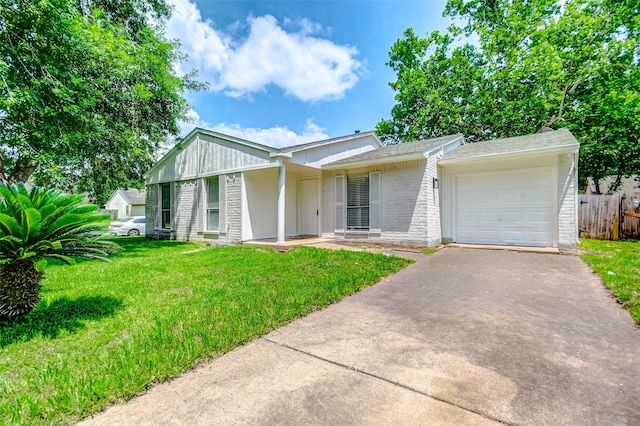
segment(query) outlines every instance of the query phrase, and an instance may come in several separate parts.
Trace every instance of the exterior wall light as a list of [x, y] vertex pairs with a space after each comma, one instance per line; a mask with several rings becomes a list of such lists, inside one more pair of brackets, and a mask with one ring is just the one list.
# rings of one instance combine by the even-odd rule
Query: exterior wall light
[[433, 178], [433, 187], [434, 189], [438, 189], [439, 187], [439, 182], [438, 178], [434, 177]]

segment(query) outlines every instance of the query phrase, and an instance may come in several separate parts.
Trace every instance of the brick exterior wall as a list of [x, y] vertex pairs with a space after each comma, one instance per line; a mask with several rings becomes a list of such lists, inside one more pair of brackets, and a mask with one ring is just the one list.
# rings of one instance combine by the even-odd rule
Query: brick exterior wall
[[174, 213], [173, 228], [176, 239], [187, 240], [198, 238], [198, 215], [199, 217], [198, 188], [197, 181], [194, 179], [175, 183], [175, 197], [173, 205], [173, 215]]
[[575, 250], [578, 237], [577, 208], [577, 179], [573, 155], [560, 155], [558, 165], [558, 205], [559, 209], [558, 216], [558, 248], [566, 250]]
[[[222, 242], [232, 242], [236, 243], [241, 241], [241, 174], [236, 174], [233, 182], [234, 175], [229, 175], [229, 180], [227, 186], [227, 200], [226, 209], [228, 229], [231, 231], [231, 235], [227, 240], [224, 229], [219, 234], [212, 232], [204, 232], [206, 196], [206, 179], [195, 179], [177, 182], [172, 182], [174, 190], [173, 207], [172, 211], [173, 217], [172, 221], [173, 227], [171, 231], [158, 229], [159, 185], [148, 185], [147, 189], [145, 214], [146, 218], [148, 238], [170, 238], [180, 240], [204, 240], [208, 241], [218, 239]], [[219, 177], [224, 180], [225, 175]]]
[[439, 199], [433, 188], [433, 176], [437, 177], [437, 159], [409, 161], [369, 167], [364, 169], [327, 171], [323, 172], [321, 201], [322, 205], [321, 233], [324, 238], [340, 238], [344, 236], [335, 234], [335, 176], [379, 171], [380, 175], [380, 208], [381, 234], [345, 233], [345, 238], [354, 239], [365, 239], [372, 241], [390, 242], [421, 246], [435, 246], [440, 244], [440, 218]]
[[438, 167], [437, 162], [440, 157], [439, 155], [432, 155], [427, 159], [426, 171], [423, 175], [422, 187], [427, 196], [426, 203], [422, 208], [427, 212], [426, 225], [427, 223], [427, 234], [426, 241], [428, 247], [434, 247], [440, 245], [442, 241], [441, 220], [440, 197], [440, 193], [438, 188], [434, 188], [434, 178], [439, 179]]
[[146, 238], [158, 238], [158, 233], [156, 232], [158, 212], [158, 206], [159, 202], [158, 197], [159, 185], [155, 184], [146, 186], [145, 211], [145, 218]]
[[226, 199], [226, 211], [227, 241], [230, 243], [237, 243], [242, 241], [242, 205], [243, 183], [243, 175], [240, 173], [236, 173], [227, 175], [226, 190], [227, 190]]

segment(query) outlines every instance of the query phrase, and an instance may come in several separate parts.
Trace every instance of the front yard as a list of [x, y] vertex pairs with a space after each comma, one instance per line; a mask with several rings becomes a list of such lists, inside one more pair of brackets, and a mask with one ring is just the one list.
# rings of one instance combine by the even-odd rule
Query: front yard
[[116, 240], [127, 249], [113, 258], [113, 263], [82, 262], [74, 266], [51, 266], [47, 268], [41, 303], [24, 320], [0, 323], [0, 424], [52, 424], [71, 423], [121, 398], [129, 398], [154, 383], [161, 382], [207, 359], [218, 356], [249, 340], [351, 294], [408, 265], [409, 260], [361, 252], [336, 251], [299, 247], [283, 254], [263, 247], [208, 247], [198, 243], [153, 241], [142, 238], [125, 238]]
[[605, 284], [625, 309], [630, 312], [638, 324], [640, 324], [640, 241], [607, 241], [582, 239], [580, 244], [581, 256], [603, 280]]

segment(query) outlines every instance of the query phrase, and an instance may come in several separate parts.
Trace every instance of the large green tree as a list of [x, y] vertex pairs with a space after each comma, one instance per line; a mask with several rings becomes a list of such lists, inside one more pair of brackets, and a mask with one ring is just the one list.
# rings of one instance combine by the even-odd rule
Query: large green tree
[[610, 175], [623, 176], [640, 172], [640, 36], [640, 3], [634, 0], [449, 0], [443, 15], [455, 18], [463, 25], [453, 25], [444, 33], [435, 31], [421, 39], [410, 28], [391, 48], [389, 65], [397, 73], [397, 80], [389, 84], [397, 93], [390, 119], [380, 121], [375, 129], [388, 144], [461, 132], [471, 141], [475, 141], [533, 133], [544, 127], [569, 127], [581, 142], [581, 178], [592, 177], [597, 180]]
[[98, 203], [104, 202], [114, 187], [141, 185], [142, 174], [150, 167], [160, 143], [179, 132], [178, 122], [186, 116], [189, 106], [184, 97], [185, 91], [200, 88], [193, 75], [177, 76], [173, 64], [182, 59], [177, 46], [164, 38], [163, 26], [172, 11], [165, 0], [0, 0], [0, 182], [24, 182], [30, 179], [36, 183], [71, 190], [89, 192]]

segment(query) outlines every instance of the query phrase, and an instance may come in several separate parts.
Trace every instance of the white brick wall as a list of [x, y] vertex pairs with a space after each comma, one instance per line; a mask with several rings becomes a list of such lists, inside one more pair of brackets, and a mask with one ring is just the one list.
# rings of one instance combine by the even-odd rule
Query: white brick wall
[[[173, 183], [174, 187], [173, 215], [173, 228], [170, 236], [179, 240], [209, 240], [216, 238], [216, 233], [203, 233], [205, 216], [206, 194], [206, 181], [202, 179], [199, 186], [196, 179]], [[236, 243], [241, 241], [242, 231], [242, 222], [241, 195], [242, 177], [240, 173], [226, 175], [220, 175], [220, 179], [227, 179], [226, 212], [226, 221], [229, 232], [228, 239], [225, 230], [220, 230], [219, 239], [224, 242]], [[159, 185], [147, 185], [146, 211], [147, 236], [157, 238], [161, 233], [156, 230], [158, 219], [158, 197]], [[167, 238], [169, 233], [165, 231]]]
[[423, 176], [423, 187], [427, 196], [426, 205], [422, 207], [427, 213], [427, 246], [432, 247], [439, 245], [442, 241], [441, 230], [441, 222], [440, 193], [438, 188], [434, 188], [434, 178], [439, 179], [437, 161], [439, 157], [437, 155], [433, 155], [428, 158], [427, 163], [426, 172]]
[[243, 175], [239, 173], [227, 175], [227, 179], [226, 188], [227, 192], [226, 197], [226, 208], [227, 241], [231, 243], [242, 242], [242, 189]]
[[157, 227], [158, 207], [159, 202], [158, 197], [159, 185], [155, 184], [151, 185], [147, 185], [146, 189], [145, 208], [145, 221], [146, 235], [148, 238], [155, 237], [155, 228]]
[[174, 226], [175, 235], [177, 239], [188, 240], [198, 238], [198, 213], [199, 209], [198, 202], [197, 181], [194, 179], [176, 183], [175, 191], [174, 210], [175, 217], [173, 222]]
[[559, 155], [558, 168], [558, 248], [569, 250], [575, 249], [578, 237], [577, 208], [577, 171], [575, 170], [574, 155], [566, 154]]
[[335, 175], [357, 174], [375, 171], [380, 171], [381, 195], [380, 205], [381, 229], [380, 235], [352, 234], [346, 233], [346, 238], [363, 239], [430, 246], [438, 245], [440, 241], [439, 199], [433, 194], [433, 177], [437, 175], [436, 158], [428, 161], [410, 161], [370, 167], [365, 169], [329, 171], [322, 172], [322, 209], [321, 228], [322, 236], [331, 238], [340, 237], [335, 235]]

